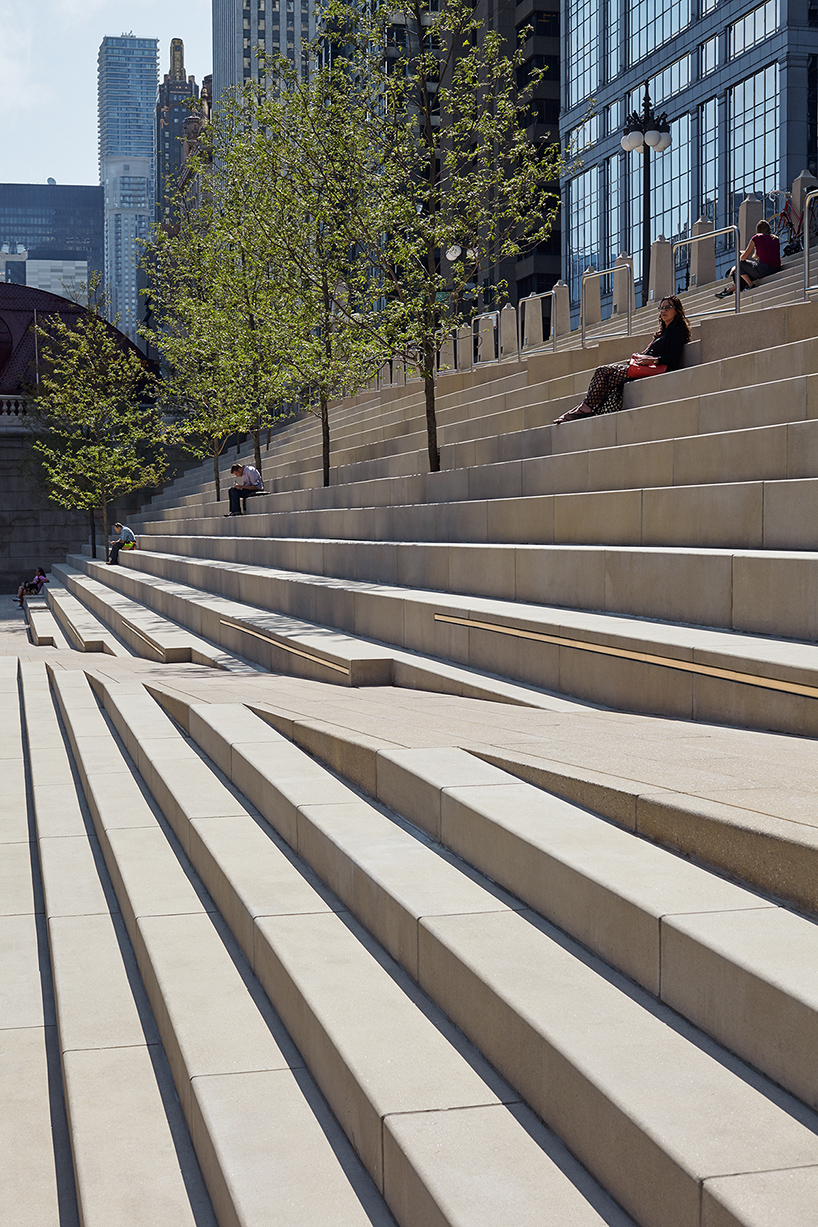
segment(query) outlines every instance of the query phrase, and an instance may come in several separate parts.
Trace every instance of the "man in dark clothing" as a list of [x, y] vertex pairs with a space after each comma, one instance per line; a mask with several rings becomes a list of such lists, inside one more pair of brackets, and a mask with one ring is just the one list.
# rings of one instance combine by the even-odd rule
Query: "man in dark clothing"
[[118, 532], [118, 537], [111, 541], [109, 565], [118, 565], [118, 558], [120, 550], [124, 548], [129, 550], [135, 548], [136, 543], [136, 539], [132, 530], [118, 522], [113, 525], [114, 530]]
[[257, 469], [249, 465], [233, 464], [231, 468], [231, 473], [235, 478], [234, 483], [229, 492], [230, 510], [227, 514], [231, 516], [241, 515], [246, 512], [246, 498], [264, 493], [261, 475]]

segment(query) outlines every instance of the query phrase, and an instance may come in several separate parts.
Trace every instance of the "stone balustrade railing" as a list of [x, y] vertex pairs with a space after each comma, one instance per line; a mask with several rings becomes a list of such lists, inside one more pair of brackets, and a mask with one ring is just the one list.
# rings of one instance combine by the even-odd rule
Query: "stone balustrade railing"
[[21, 396], [0, 394], [0, 433], [17, 433], [28, 428], [27, 417], [27, 398]]

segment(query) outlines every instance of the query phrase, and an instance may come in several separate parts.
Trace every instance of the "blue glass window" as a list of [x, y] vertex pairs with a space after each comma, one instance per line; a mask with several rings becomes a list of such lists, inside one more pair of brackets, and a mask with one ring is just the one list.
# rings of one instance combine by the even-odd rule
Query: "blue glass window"
[[567, 90], [567, 105], [571, 107], [594, 95], [600, 80], [600, 53], [601, 5], [600, 0], [567, 0], [568, 50], [566, 70]]
[[[658, 106], [677, 95], [691, 83], [691, 56], [687, 55], [675, 61], [648, 81], [648, 87], [653, 105]], [[629, 110], [641, 111], [645, 87], [641, 86], [631, 91], [628, 104]]]
[[779, 117], [778, 64], [772, 64], [729, 90], [731, 145], [729, 163], [730, 190], [739, 197], [746, 193], [771, 191], [778, 186], [778, 135]]
[[729, 53], [732, 59], [770, 36], [779, 27], [779, 7], [778, 0], [768, 0], [766, 3], [754, 9], [729, 27]]
[[640, 60], [674, 36], [691, 22], [691, 0], [633, 0], [630, 11], [630, 28], [629, 49], [631, 64]]
[[717, 210], [718, 190], [719, 156], [718, 105], [716, 98], [712, 98], [700, 106], [700, 164], [701, 188], [700, 215], [716, 222], [718, 214]]
[[700, 76], [703, 77], [715, 70], [718, 65], [718, 36], [713, 36], [700, 46]]
[[579, 301], [582, 273], [591, 265], [597, 270], [601, 269], [600, 214], [600, 172], [598, 167], [593, 167], [570, 180], [568, 185], [569, 259], [569, 281], [571, 300]]

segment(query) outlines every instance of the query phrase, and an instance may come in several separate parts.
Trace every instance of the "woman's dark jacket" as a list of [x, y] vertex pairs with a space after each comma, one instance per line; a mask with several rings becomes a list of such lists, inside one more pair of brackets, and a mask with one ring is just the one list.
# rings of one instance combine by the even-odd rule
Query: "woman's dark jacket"
[[649, 355], [657, 358], [659, 362], [666, 365], [668, 370], [675, 370], [681, 368], [684, 346], [687, 340], [683, 325], [675, 318], [660, 335], [654, 339], [645, 352]]

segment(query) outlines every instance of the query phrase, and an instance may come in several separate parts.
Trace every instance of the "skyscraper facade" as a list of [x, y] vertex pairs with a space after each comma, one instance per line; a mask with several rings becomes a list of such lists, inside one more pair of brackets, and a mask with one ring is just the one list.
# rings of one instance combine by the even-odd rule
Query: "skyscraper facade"
[[100, 187], [77, 185], [57, 185], [52, 179], [46, 184], [0, 184], [0, 251], [7, 254], [26, 253], [29, 260], [63, 260], [76, 263], [85, 263], [90, 271], [103, 272], [103, 193]]
[[131, 339], [135, 339], [138, 314], [137, 266], [142, 254], [141, 242], [147, 239], [155, 208], [154, 119], [158, 80], [158, 39], [138, 39], [131, 33], [116, 37], [105, 37], [100, 47], [98, 61], [99, 151], [100, 179], [104, 193], [105, 227], [105, 281], [111, 319], [119, 318], [119, 326]]
[[[563, 183], [563, 265], [574, 302], [578, 299], [582, 270], [592, 264], [598, 270], [610, 267], [620, 251], [633, 254], [637, 281], [641, 277], [642, 153], [622, 151], [620, 142], [627, 113], [641, 109], [646, 83], [656, 111], [666, 111], [673, 143], [666, 152], [653, 156], [650, 201], [651, 237], [685, 238], [700, 215], [713, 220], [717, 229], [734, 223], [740, 201], [747, 193], [765, 197], [766, 212], [776, 211], [774, 193], [787, 188], [803, 169], [818, 172], [818, 4], [813, 0], [593, 0], [563, 0], [563, 67], [561, 136], [576, 152], [577, 162]], [[728, 242], [721, 239], [721, 267], [731, 259]], [[684, 285], [684, 267], [679, 267], [679, 284]]]
[[303, 71], [306, 46], [315, 33], [313, 0], [213, 0], [213, 97], [216, 102], [224, 91], [258, 77], [260, 51], [270, 55], [279, 54], [287, 58], [299, 71]]
[[199, 91], [194, 76], [186, 77], [184, 61], [184, 45], [181, 39], [171, 39], [170, 69], [159, 86], [155, 111], [155, 143], [156, 189], [155, 221], [163, 222], [172, 220], [172, 199], [181, 174], [185, 153], [186, 120], [193, 114], [190, 103], [199, 99]]

